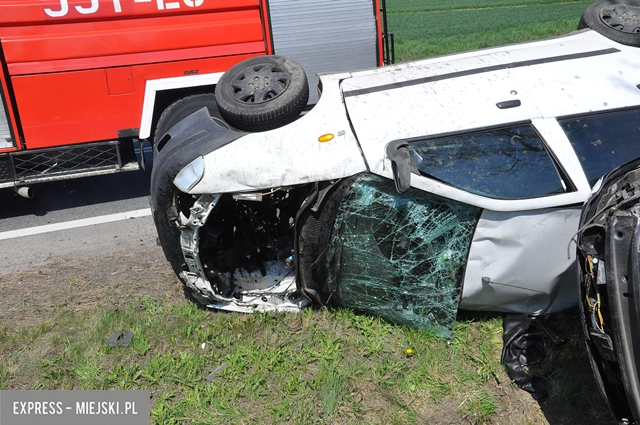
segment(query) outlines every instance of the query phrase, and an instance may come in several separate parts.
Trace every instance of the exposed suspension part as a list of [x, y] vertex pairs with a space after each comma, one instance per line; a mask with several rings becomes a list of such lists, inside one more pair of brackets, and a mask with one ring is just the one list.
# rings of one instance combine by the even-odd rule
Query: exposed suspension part
[[188, 270], [183, 272], [181, 276], [189, 287], [195, 291], [196, 297], [202, 296], [210, 308], [241, 312], [270, 311], [298, 311], [310, 303], [296, 288], [293, 260], [294, 219], [301, 201], [296, 191], [278, 188], [264, 193], [212, 194], [201, 195], [189, 209], [189, 219], [184, 218], [177, 224], [181, 231], [181, 247]]

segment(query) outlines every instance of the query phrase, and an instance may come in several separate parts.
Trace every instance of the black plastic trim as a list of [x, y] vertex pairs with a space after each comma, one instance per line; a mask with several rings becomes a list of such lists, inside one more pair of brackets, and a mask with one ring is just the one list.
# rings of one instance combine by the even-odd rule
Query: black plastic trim
[[521, 106], [521, 101], [518, 99], [514, 100], [504, 101], [496, 103], [496, 106], [500, 109], [506, 109], [513, 108]]
[[621, 376], [630, 409], [636, 418], [640, 417], [640, 380], [638, 376], [637, 362], [640, 351], [640, 333], [638, 327], [638, 312], [635, 307], [634, 298], [638, 297], [636, 290], [639, 282], [633, 282], [634, 278], [638, 279], [637, 264], [631, 261], [638, 258], [637, 253], [632, 252], [638, 248], [640, 232], [640, 219], [636, 217], [618, 217], [614, 216], [607, 231], [606, 240], [605, 262], [608, 267], [606, 271], [609, 294], [609, 303], [611, 318], [611, 325], [614, 335], [614, 345], [620, 367]]
[[386, 148], [386, 154], [392, 164], [392, 171], [396, 188], [399, 193], [404, 193], [411, 187], [411, 177], [413, 165], [411, 160], [407, 142], [401, 140], [397, 140], [389, 143]]
[[118, 130], [118, 138], [125, 138], [138, 137], [139, 133], [139, 128], [132, 128], [128, 129], [124, 129]]
[[217, 124], [210, 116], [206, 106], [175, 125], [168, 133], [171, 137], [163, 149], [155, 153], [154, 164], [151, 176], [150, 203], [154, 214], [158, 206], [157, 192], [161, 188], [172, 187], [175, 176], [187, 165], [199, 156], [203, 156], [233, 142], [248, 133], [228, 129]]

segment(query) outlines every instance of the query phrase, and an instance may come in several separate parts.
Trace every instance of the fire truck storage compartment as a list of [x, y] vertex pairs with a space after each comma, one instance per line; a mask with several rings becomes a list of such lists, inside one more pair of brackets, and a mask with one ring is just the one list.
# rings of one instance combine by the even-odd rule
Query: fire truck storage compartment
[[141, 112], [146, 81], [196, 73], [222, 72], [246, 57], [266, 53], [259, 0], [227, 0], [223, 2], [193, 2], [194, 8], [180, 2], [174, 2], [179, 8], [158, 10], [157, 2], [118, 2], [123, 10], [116, 14], [112, 2], [95, 2], [99, 6], [92, 15], [77, 4], [71, 3], [60, 11], [60, 1], [52, 1], [50, 7], [58, 13], [66, 12], [65, 16], [51, 17], [44, 13], [42, 4], [26, 3], [1, 8], [3, 25], [0, 25], [0, 37], [23, 131], [24, 143], [27, 149], [67, 145], [102, 140], [118, 139], [118, 130], [137, 129], [140, 125]]
[[309, 80], [310, 90], [309, 103], [314, 104], [318, 101], [317, 87], [318, 83], [317, 72], [336, 72], [377, 67], [380, 63], [380, 46], [378, 42], [379, 37], [376, 21], [376, 12], [370, 0], [344, 0], [338, 1], [316, 0], [270, 0], [269, 4], [274, 50], [275, 54], [294, 58], [305, 70]]

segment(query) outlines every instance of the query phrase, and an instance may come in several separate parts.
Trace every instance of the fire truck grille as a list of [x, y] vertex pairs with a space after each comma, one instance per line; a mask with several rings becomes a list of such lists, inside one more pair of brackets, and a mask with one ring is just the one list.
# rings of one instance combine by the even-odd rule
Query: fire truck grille
[[10, 159], [8, 155], [0, 155], [0, 183], [2, 183], [13, 180], [13, 175], [11, 170], [11, 166]]
[[49, 177], [86, 171], [117, 170], [122, 166], [117, 142], [104, 142], [70, 147], [43, 149], [13, 154], [13, 161], [17, 181], [34, 179], [45, 179]]

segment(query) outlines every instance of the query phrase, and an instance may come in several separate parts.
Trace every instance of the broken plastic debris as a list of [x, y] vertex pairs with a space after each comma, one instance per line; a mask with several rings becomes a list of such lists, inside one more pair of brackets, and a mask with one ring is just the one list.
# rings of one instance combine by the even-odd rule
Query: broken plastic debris
[[128, 331], [125, 335], [120, 331], [115, 331], [108, 339], [106, 342], [106, 345], [111, 347], [122, 346], [128, 346], [131, 341], [133, 337], [133, 333]]
[[205, 376], [205, 380], [209, 382], [213, 380], [218, 374], [222, 372], [228, 368], [228, 364], [224, 363], [218, 367], [206, 377]]

